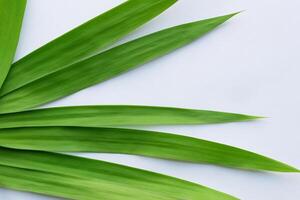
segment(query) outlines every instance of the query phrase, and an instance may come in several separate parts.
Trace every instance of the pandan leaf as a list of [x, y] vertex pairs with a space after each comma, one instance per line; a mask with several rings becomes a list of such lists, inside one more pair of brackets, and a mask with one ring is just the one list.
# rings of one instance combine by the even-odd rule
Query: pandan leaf
[[215, 28], [236, 14], [223, 16], [186, 24], [164, 30], [141, 38], [111, 49], [81, 62], [75, 64], [28, 84], [23, 87], [8, 94], [0, 99], [0, 113], [14, 112], [31, 108], [53, 101], [71, 94], [88, 87], [104, 81], [126, 72], [152, 60], [162, 56], [197, 39]]
[[263, 170], [283, 172], [299, 172], [298, 170], [285, 164], [257, 154], [244, 150], [230, 146], [204, 140], [188, 137], [164, 133], [139, 130], [122, 129], [114, 128], [93, 128], [71, 127], [39, 127], [37, 128], [28, 128], [0, 129], [0, 146], [21, 149], [60, 152], [89, 152], [112, 153], [118, 153], [139, 155], [159, 158], [198, 163], [206, 163], [236, 168], [251, 170]]
[[47, 195], [71, 199], [86, 200], [104, 199], [107, 200], [127, 200], [138, 199], [142, 196], [146, 200], [152, 200], [156, 199], [167, 200], [172, 200], [175, 198], [171, 198], [163, 194], [154, 194], [145, 190], [137, 189], [121, 185], [113, 181], [101, 180], [102, 181], [84, 179], [76, 177], [53, 173], [44, 172], [44, 171], [31, 170], [0, 165], [1, 174], [0, 175], [0, 186], [9, 189], [32, 192]]
[[258, 117], [239, 114], [221, 112], [202, 110], [197, 110], [177, 108], [142, 106], [107, 105], [102, 105], [100, 106], [86, 106], [62, 107], [39, 109], [14, 113], [4, 114], [0, 114], [0, 128], [26, 127], [41, 126], [72, 126], [95, 127], [109, 126], [138, 125], [162, 125], [205, 124], [224, 123], [246, 121], [258, 119]]
[[[8, 178], [1, 181], [3, 185], [7, 185], [14, 189], [21, 189], [34, 192], [44, 192], [43, 187], [39, 185], [45, 183], [51, 186], [49, 189], [52, 195], [72, 195], [68, 192], [64, 193], [60, 193], [64, 186], [69, 184], [71, 192], [76, 189], [76, 185], [83, 186], [84, 192], [89, 190], [90, 182], [96, 184], [91, 186], [95, 188], [95, 195], [99, 195], [99, 199], [104, 199], [119, 200], [128, 199], [165, 200], [185, 199], [192, 200], [197, 200], [201, 199], [210, 200], [234, 200], [236, 198], [196, 184], [164, 175], [106, 162], [66, 155], [39, 151], [29, 151], [4, 148], [0, 148], [0, 164], [5, 166], [37, 171], [36, 177], [33, 171], [30, 171], [27, 177], [20, 171], [16, 171], [13, 177], [13, 169], [8, 169], [9, 173], [7, 174]], [[38, 184], [31, 187], [23, 185], [25, 181], [32, 182]], [[73, 179], [78, 178], [78, 182], [73, 184], [68, 181]], [[60, 185], [60, 175], [62, 175], [62, 185]], [[87, 189], [85, 186], [85, 182], [81, 180], [87, 180]], [[1, 173], [0, 177], [5, 177], [5, 173]], [[53, 188], [55, 184], [59, 188]], [[71, 177], [69, 180], [64, 176]]]
[[0, 0], [0, 88], [5, 80], [10, 68], [14, 58], [16, 49], [18, 44], [24, 14], [26, 5], [26, 0]]
[[[59, 174], [50, 173], [33, 170], [18, 168], [11, 167], [0, 165], [1, 174], [0, 175], [0, 187], [10, 189], [30, 192], [34, 192], [40, 194], [58, 197], [72, 199], [76, 199], [80, 200], [85, 199], [89, 200], [102, 199], [107, 199], [108, 195], [112, 199], [118, 199], [115, 197], [120, 195], [116, 193], [116, 191], [120, 189], [117, 184], [113, 187], [116, 189], [114, 194], [112, 190], [110, 194], [103, 189], [104, 184], [97, 184], [93, 182], [83, 179], [66, 176]], [[99, 187], [102, 187], [100, 192]], [[126, 196], [124, 199], [128, 199]]]
[[[176, 2], [176, 0], [146, 0], [129, 0], [117, 7], [95, 18], [38, 49], [20, 60], [13, 65], [1, 92], [1, 95], [4, 95], [31, 82], [54, 72], [65, 68], [68, 66], [93, 55], [108, 46], [150, 20], [164, 11]], [[22, 4], [23, 0], [7, 0], [3, 2], [13, 2]]]

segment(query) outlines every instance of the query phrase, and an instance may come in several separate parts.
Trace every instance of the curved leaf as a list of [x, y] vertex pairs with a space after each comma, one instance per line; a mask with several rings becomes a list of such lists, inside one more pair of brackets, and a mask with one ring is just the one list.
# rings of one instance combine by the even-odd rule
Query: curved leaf
[[197, 110], [177, 108], [143, 106], [102, 105], [104, 106], [87, 106], [65, 107], [60, 107], [25, 111], [16, 113], [2, 114], [0, 116], [0, 128], [26, 127], [39, 126], [73, 126], [96, 127], [108, 126], [139, 125], [165, 125], [188, 124], [203, 124], [224, 123], [246, 121], [258, 119], [258, 117], [239, 114], [201, 110]]
[[[0, 148], [0, 165], [40, 171], [38, 172], [46, 172], [45, 176], [49, 173], [60, 174], [64, 176], [68, 176], [85, 180], [98, 184], [97, 190], [101, 198], [98, 199], [105, 199], [122, 200], [127, 197], [132, 197], [132, 199], [140, 199], [145, 197], [146, 200], [167, 200], [182, 199], [197, 200], [201, 199], [210, 200], [234, 200], [236, 198], [196, 184], [171, 177], [147, 171], [106, 162], [66, 155], [47, 152], [19, 150], [4, 148]], [[58, 176], [56, 180], [51, 179], [52, 182], [60, 183], [60, 179]], [[106, 198], [110, 193], [115, 194], [112, 198]], [[35, 181], [34, 178], [27, 177], [31, 180]], [[12, 179], [7, 181], [14, 183]], [[47, 176], [44, 180], [48, 180]], [[26, 190], [30, 190], [28, 186]], [[39, 173], [43, 175], [44, 173]]]
[[251, 170], [264, 170], [284, 172], [298, 172], [300, 171], [285, 164], [257, 154], [244, 150], [230, 146], [204, 140], [164, 133], [139, 130], [122, 129], [112, 128], [92, 128], [70, 127], [42, 127], [38, 128], [27, 128], [5, 129], [0, 129], [0, 146], [20, 149], [62, 152], [89, 152], [118, 153], [131, 154], [182, 161], [200, 163], [207, 163], [236, 168]]
[[[94, 55], [105, 48], [161, 13], [175, 3], [177, 0], [146, 0], [129, 0], [117, 7], [93, 19], [56, 39], [26, 56], [14, 64], [13, 65], [1, 92], [1, 96], [2, 96], [33, 81], [52, 73], [93, 55]], [[20, 2], [20, 0], [5, 0], [8, 2]]]
[[182, 25], [164, 30], [141, 38], [106, 51], [95, 56], [44, 77], [8, 94], [0, 99], [0, 113], [6, 113], [29, 109], [58, 99], [66, 96], [88, 87], [104, 81], [133, 69], [140, 65], [162, 56], [199, 38], [223, 23], [235, 14], [218, 17]]
[[[112, 199], [121, 199], [115, 197], [119, 195], [117, 193], [113, 193], [113, 190], [108, 192], [103, 189], [104, 184], [96, 183], [86, 180], [58, 174], [43, 172], [35, 170], [31, 170], [0, 165], [1, 174], [0, 175], [0, 187], [10, 189], [31, 192], [46, 195], [59, 197], [78, 200], [87, 199], [85, 200], [106, 199], [108, 195]], [[117, 190], [122, 189], [116, 184], [114, 187]], [[123, 199], [127, 199], [125, 196]]]
[[3, 83], [6, 78], [14, 58], [16, 49], [18, 44], [20, 32], [21, 30], [23, 18], [26, 6], [26, 0], [0, 0], [0, 46], [1, 44], [0, 51], [0, 89]]

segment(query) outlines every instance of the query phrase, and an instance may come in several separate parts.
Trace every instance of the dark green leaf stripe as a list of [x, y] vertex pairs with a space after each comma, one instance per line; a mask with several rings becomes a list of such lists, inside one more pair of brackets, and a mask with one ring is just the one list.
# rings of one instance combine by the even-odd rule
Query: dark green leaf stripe
[[[63, 183], [70, 184], [68, 180], [64, 180], [65, 176], [76, 177], [80, 179], [87, 180], [88, 186], [90, 181], [100, 185], [97, 189], [100, 195], [104, 196], [98, 199], [111, 199], [116, 200], [131, 199], [162, 200], [182, 200], [180, 199], [197, 200], [201, 199], [210, 200], [234, 200], [234, 197], [216, 191], [193, 183], [167, 176], [147, 171], [106, 162], [59, 154], [47, 152], [20, 150], [4, 148], [0, 148], [0, 165], [31, 170], [37, 170], [41, 177], [36, 177], [38, 180], [28, 177], [30, 181], [45, 181], [49, 180], [48, 173], [61, 174], [62, 176]], [[54, 182], [60, 183], [60, 177], [55, 177], [58, 179], [51, 179], [50, 185]], [[102, 193], [113, 193], [112, 198]], [[8, 182], [14, 182], [14, 180], [8, 179]], [[28, 187], [24, 189], [31, 190]], [[121, 195], [118, 198], [117, 194]], [[67, 193], [62, 195], [68, 195]], [[73, 185], [71, 189], [75, 186]]]
[[162, 56], [197, 39], [215, 28], [236, 14], [232, 14], [215, 18], [204, 20], [175, 27], [158, 32], [141, 38], [122, 45], [107, 51], [83, 61], [75, 64], [28, 84], [23, 87], [8, 94], [0, 99], [0, 112], [3, 113], [18, 111], [31, 108], [53, 101], [71, 94], [88, 87], [104, 81], [135, 68], [140, 65]]
[[177, 108], [143, 106], [109, 105], [103, 105], [99, 106], [86, 106], [64, 107], [60, 107], [25, 111], [16, 113], [2, 114], [0, 116], [0, 128], [26, 127], [41, 126], [73, 126], [96, 127], [108, 126], [139, 125], [166, 125], [189, 124], [205, 124], [224, 123], [246, 121], [258, 119], [256, 118], [258, 117], [239, 114], [201, 110], [197, 110]]
[[[11, 70], [1, 92], [1, 95], [6, 94], [22, 86], [49, 74], [62, 69], [85, 58], [90, 57], [129, 33], [161, 13], [177, 1], [175, 0], [146, 0], [129, 0], [123, 4], [95, 18], [58, 38], [35, 51], [14, 64], [11, 69]], [[15, 5], [24, 0], [6, 0], [6, 2], [14, 2]]]
[[181, 161], [213, 164], [230, 167], [239, 168], [250, 170], [264, 170], [284, 172], [298, 172], [298, 170], [285, 164], [257, 154], [237, 148], [209, 141], [164, 133], [137, 130], [110, 128], [93, 128], [71, 127], [41, 127], [39, 128], [27, 128], [5, 129], [0, 129], [0, 146], [20, 149], [49, 151], [60, 152], [90, 152], [119, 153], [140, 155]]
[[0, 88], [5, 80], [10, 68], [13, 61], [18, 42], [22, 24], [23, 17], [25, 10], [26, 4], [26, 0], [0, 0], [0, 57]]

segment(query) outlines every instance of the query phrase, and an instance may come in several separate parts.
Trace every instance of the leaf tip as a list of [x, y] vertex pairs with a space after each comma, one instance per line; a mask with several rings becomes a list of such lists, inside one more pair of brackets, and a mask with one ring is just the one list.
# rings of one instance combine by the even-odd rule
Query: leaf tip
[[275, 164], [276, 166], [274, 170], [270, 170], [273, 171], [288, 173], [300, 173], [300, 170], [292, 166], [282, 162], [278, 161], [275, 160], [275, 162], [278, 164]]
[[245, 115], [241, 115], [243, 116], [242, 119], [244, 121], [254, 121], [266, 118], [262, 116]]
[[269, 117], [261, 116], [249, 116], [252, 120], [256, 120], [265, 119]]
[[233, 16], [235, 16], [242, 13], [246, 11], [247, 10], [243, 10], [230, 14]]
[[212, 18], [205, 20], [203, 21], [209, 21], [210, 23], [215, 25], [216, 26], [220, 25], [224, 23], [233, 17], [237, 15], [243, 11], [238, 11], [240, 12], [237, 12], [225, 15]]
[[226, 21], [241, 13], [245, 11], [239, 11], [237, 12], [236, 12], [222, 16], [220, 17], [222, 18], [226, 19], [223, 21]]
[[286, 165], [286, 169], [285, 172], [290, 173], [300, 173], [300, 170], [296, 168], [289, 165]]
[[290, 170], [287, 172], [296, 173], [300, 173], [300, 169], [297, 168], [289, 165], [286, 165], [288, 170]]

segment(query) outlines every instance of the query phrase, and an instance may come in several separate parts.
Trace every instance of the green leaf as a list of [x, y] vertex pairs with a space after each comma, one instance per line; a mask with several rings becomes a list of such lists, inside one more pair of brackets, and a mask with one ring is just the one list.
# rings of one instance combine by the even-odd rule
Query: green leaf
[[26, 0], [0, 0], [0, 42], [1, 46], [0, 51], [0, 89], [5, 80], [10, 68], [14, 58], [16, 49], [18, 44], [24, 14], [26, 5]]
[[104, 199], [107, 200], [127, 200], [138, 199], [142, 196], [144, 200], [152, 200], [156, 199], [167, 200], [172, 200], [175, 199], [168, 196], [163, 194], [154, 194], [146, 190], [136, 189], [134, 187], [124, 186], [114, 181], [102, 180], [101, 181], [84, 179], [72, 176], [68, 176], [60, 174], [39, 171], [12, 167], [0, 165], [1, 174], [0, 175], [0, 187], [23, 191], [33, 192], [41, 194], [71, 199], [86, 200]]
[[[17, 62], [13, 65], [1, 92], [1, 95], [6, 94], [31, 82], [68, 66], [93, 55], [105, 48], [161, 13], [175, 3], [177, 0], [159, 0], [161, 1], [151, 0], [146, 1], [140, 0], [129, 0], [117, 7], [95, 18], [58, 38], [33, 52]], [[18, 0], [6, 0], [9, 2], [22, 3]]]
[[251, 170], [263, 170], [283, 172], [299, 172], [298, 170], [285, 164], [257, 154], [244, 150], [230, 146], [203, 140], [199, 139], [164, 133], [139, 130], [122, 129], [112, 128], [93, 128], [71, 127], [41, 127], [39, 128], [27, 128], [5, 129], [0, 129], [0, 146], [21, 149], [60, 152], [91, 152], [114, 153], [132, 154], [159, 158], [198, 163], [206, 163], [236, 168]]
[[[71, 94], [88, 87], [112, 78], [126, 72], [152, 60], [162, 56], [199, 38], [223, 23], [235, 14], [218, 17], [182, 25], [164, 30], [141, 38], [111, 49], [100, 54], [56, 72], [44, 77], [8, 94], [0, 99], [0, 112], [3, 113], [18, 111], [31, 108], [53, 101]], [[18, 78], [24, 75], [16, 76]]]
[[[85, 185], [81, 180], [87, 180], [87, 187], [89, 187], [89, 182], [94, 183], [96, 193], [93, 195], [99, 195], [97, 199], [124, 200], [134, 199], [157, 200], [171, 200], [180, 199], [197, 200], [201, 199], [210, 200], [234, 200], [236, 198], [196, 184], [164, 175], [106, 162], [66, 155], [47, 152], [19, 150], [4, 148], [0, 148], [0, 165], [38, 171], [36, 175], [30, 170], [28, 176], [24, 175], [21, 171], [13, 176], [13, 169], [9, 169], [1, 173], [0, 177], [8, 176], [10, 178], [2, 180], [2, 185], [8, 185], [15, 189], [23, 189], [27, 191], [39, 192], [43, 192], [43, 188], [39, 189], [35, 184], [31, 187], [25, 186], [24, 181], [41, 184], [45, 183], [51, 186], [49, 190], [52, 194], [59, 193], [62, 187], [66, 184], [70, 184], [72, 193], [78, 183], [78, 188], [83, 185], [83, 189], [86, 190]], [[77, 183], [69, 182], [72, 178], [79, 178]], [[70, 195], [68, 190], [64, 195]], [[70, 180], [66, 176], [72, 177]], [[56, 184], [58, 188], [53, 188]], [[62, 185], [59, 184], [62, 179]]]
[[[86, 180], [63, 175], [32, 170], [11, 167], [0, 165], [1, 174], [0, 175], [0, 187], [10, 189], [30, 192], [34, 192], [40, 194], [59, 197], [63, 198], [83, 200], [82, 199], [90, 200], [101, 199], [107, 199], [108, 195], [112, 199], [119, 199], [115, 197], [120, 195], [116, 193], [109, 193], [104, 190], [103, 187], [108, 185], [106, 185]], [[122, 188], [115, 184], [114, 188], [115, 192]], [[125, 197], [123, 199], [129, 199]]]
[[62, 107], [39, 109], [15, 113], [3, 114], [0, 115], [0, 128], [26, 127], [41, 126], [77, 126], [90, 127], [139, 125], [162, 125], [205, 124], [224, 123], [246, 121], [258, 119], [258, 117], [239, 114], [219, 112], [203, 110], [197, 110], [177, 108], [143, 106], [107, 105], [100, 106], [86, 106]]

